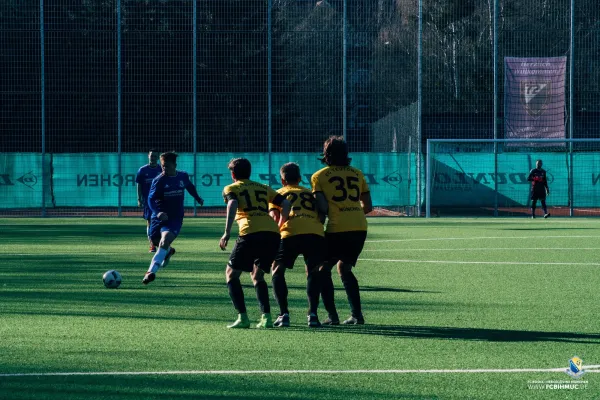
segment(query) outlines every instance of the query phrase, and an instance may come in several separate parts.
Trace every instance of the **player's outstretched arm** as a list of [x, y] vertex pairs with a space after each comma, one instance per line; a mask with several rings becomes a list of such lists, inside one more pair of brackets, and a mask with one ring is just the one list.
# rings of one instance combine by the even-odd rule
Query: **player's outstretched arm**
[[318, 216], [319, 220], [321, 223], [321, 224], [325, 224], [326, 220], [326, 215], [320, 212], [318, 212]]
[[199, 206], [203, 206], [204, 202], [204, 201], [199, 195], [195, 186], [195, 185], [190, 182], [190, 183], [187, 187], [186, 185], [186, 189], [190, 195], [201, 205]]
[[316, 192], [314, 193], [317, 205], [317, 210], [320, 214], [327, 215], [328, 213], [328, 208], [329, 206], [326, 198], [323, 192]]
[[288, 199], [284, 199], [281, 204], [281, 212], [278, 224], [280, 228], [289, 218], [289, 216], [291, 209], [291, 204]]
[[149, 207], [156, 216], [163, 211], [161, 206], [158, 201], [162, 198], [162, 187], [158, 184], [158, 180], [153, 180], [149, 193], [147, 201]]
[[533, 176], [534, 170], [533, 168], [531, 171], [530, 169], [530, 172], [528, 176], [527, 181], [532, 181], [534, 180]]
[[361, 193], [360, 198], [361, 205], [365, 214], [367, 214], [373, 211], [372, 199], [369, 191], [364, 193]]
[[269, 210], [269, 214], [272, 219], [280, 226], [280, 223], [279, 223], [281, 216], [281, 211], [279, 208], [275, 207], [271, 207]]
[[142, 190], [142, 185], [139, 183], [136, 184], [137, 188], [137, 191], [138, 207], [142, 207], [144, 204], [144, 200]]
[[225, 231], [223, 235], [220, 240], [219, 245], [221, 250], [225, 250], [227, 246], [230, 237], [233, 224], [238, 207], [238, 201], [233, 199], [232, 199], [227, 202], [227, 210]]

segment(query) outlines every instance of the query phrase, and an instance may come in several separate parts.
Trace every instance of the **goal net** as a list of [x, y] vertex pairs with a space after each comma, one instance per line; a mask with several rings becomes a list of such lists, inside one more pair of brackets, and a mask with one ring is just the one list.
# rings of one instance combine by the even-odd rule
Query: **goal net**
[[[536, 167], [536, 160], [543, 160], [542, 168], [546, 170], [550, 194], [546, 200], [550, 213], [554, 216], [589, 216], [600, 215], [600, 139], [566, 139], [560, 140], [536, 139], [462, 140], [430, 139], [427, 143], [426, 174], [426, 216], [530, 216], [530, 195], [531, 183], [528, 179], [530, 171]], [[539, 201], [537, 207], [541, 209]]]

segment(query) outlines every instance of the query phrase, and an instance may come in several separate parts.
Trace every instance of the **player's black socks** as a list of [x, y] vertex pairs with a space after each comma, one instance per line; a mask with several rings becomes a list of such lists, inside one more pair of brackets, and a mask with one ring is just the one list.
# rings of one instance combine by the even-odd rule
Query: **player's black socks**
[[307, 278], [307, 284], [306, 289], [309, 307], [309, 313], [317, 314], [318, 304], [319, 304], [320, 286], [321, 286], [320, 279], [320, 275], [317, 269], [309, 272]]
[[270, 313], [270, 305], [268, 293], [268, 287], [266, 281], [259, 281], [255, 286], [256, 294], [262, 314]]
[[546, 204], [544, 200], [541, 201], [542, 208], [544, 212], [544, 214], [548, 214]]
[[233, 279], [229, 282], [227, 284], [229, 292], [233, 305], [239, 314], [246, 313], [246, 308], [243, 290], [239, 278], [237, 279]]
[[352, 316], [357, 317], [362, 315], [360, 295], [358, 282], [352, 271], [344, 271], [341, 276], [342, 282], [346, 291], [351, 310]]
[[334, 287], [333, 283], [330, 269], [325, 268], [320, 271], [321, 291], [321, 297], [325, 308], [330, 315], [337, 315], [337, 311], [335, 306], [334, 295]]
[[273, 275], [272, 280], [273, 289], [275, 298], [280, 308], [280, 315], [289, 314], [288, 305], [288, 290], [285, 278], [285, 273], [278, 272]]

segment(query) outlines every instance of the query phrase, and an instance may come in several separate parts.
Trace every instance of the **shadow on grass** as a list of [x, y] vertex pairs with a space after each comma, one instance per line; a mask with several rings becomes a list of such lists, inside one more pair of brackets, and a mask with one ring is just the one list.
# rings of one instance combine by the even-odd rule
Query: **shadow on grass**
[[367, 325], [358, 326], [348, 326], [326, 327], [322, 330], [351, 334], [386, 336], [401, 338], [413, 338], [459, 340], [499, 342], [568, 342], [594, 344], [600, 344], [600, 334], [591, 334], [572, 332], [553, 332], [473, 328], [445, 327], [412, 326], [392, 325]]
[[[221, 399], [258, 399], [273, 400], [285, 398], [303, 399], [344, 400], [349, 398], [358, 399], [410, 399], [421, 400], [438, 398], [433, 395], [421, 395], [399, 392], [398, 387], [392, 388], [375, 384], [361, 375], [357, 380], [357, 376], [321, 375], [273, 375], [267, 374], [245, 375], [192, 375], [178, 374], [171, 376], [150, 375], [146, 376], [102, 376], [58, 377], [54, 376], [42, 377], [22, 377], [8, 378], [0, 387], [0, 397], [3, 393], [12, 399], [118, 399]], [[241, 364], [238, 369], [244, 369]], [[390, 382], [388, 377], [384, 382]]]
[[[399, 288], [384, 287], [366, 286], [360, 285], [360, 292], [379, 292], [402, 293], [419, 293], [432, 294], [441, 293], [443, 292], [434, 291], [418, 290]], [[306, 286], [300, 285], [292, 285], [288, 284], [287, 286], [289, 290], [306, 290]], [[343, 289], [335, 288], [343, 291]], [[272, 288], [270, 285], [270, 291]]]
[[430, 294], [441, 293], [443, 292], [436, 291], [416, 290], [399, 288], [379, 287], [365, 286], [361, 286], [359, 291], [374, 292], [383, 292], [406, 293], [426, 293]]
[[[49, 225], [37, 224], [15, 225], [3, 225], [0, 237], [5, 238], [5, 244], [31, 243], [40, 244], [49, 243], [72, 244], [76, 241], [78, 245], [86, 241], [96, 244], [98, 240], [107, 241], [145, 239], [145, 226], [138, 224], [124, 225], [120, 224], [116, 225], [87, 223], [83, 225]], [[217, 241], [222, 229], [210, 226], [186, 226], [185, 219], [181, 235], [188, 239], [212, 239]]]

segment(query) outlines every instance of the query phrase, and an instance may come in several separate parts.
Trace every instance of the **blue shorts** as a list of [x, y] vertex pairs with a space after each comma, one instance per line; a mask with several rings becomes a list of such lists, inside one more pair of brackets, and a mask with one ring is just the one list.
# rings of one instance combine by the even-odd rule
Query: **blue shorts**
[[146, 205], [144, 205], [143, 208], [143, 219], [149, 221], [151, 220], [152, 212], [152, 210]]
[[152, 218], [148, 235], [153, 241], [161, 239], [162, 232], [169, 231], [177, 237], [182, 227], [183, 220], [170, 220], [163, 222], [156, 218]]

